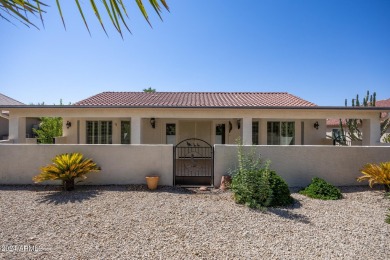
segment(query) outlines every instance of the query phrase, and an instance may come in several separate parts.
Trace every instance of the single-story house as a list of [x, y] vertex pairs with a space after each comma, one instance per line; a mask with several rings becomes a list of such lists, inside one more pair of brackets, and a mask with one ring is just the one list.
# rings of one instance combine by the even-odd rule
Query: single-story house
[[26, 118], [49, 116], [58, 116], [63, 117], [63, 137], [57, 138], [56, 143], [67, 144], [171, 144], [176, 145], [189, 138], [196, 138], [204, 141], [211, 145], [218, 144], [236, 144], [239, 137], [245, 145], [332, 145], [331, 141], [326, 138], [327, 125], [325, 121], [329, 118], [363, 118], [364, 146], [374, 146], [379, 144], [380, 136], [380, 113], [389, 113], [390, 107], [333, 107], [319, 106], [288, 93], [282, 92], [158, 92], [151, 93], [143, 92], [103, 92], [78, 102], [72, 105], [50, 106], [23, 105], [1, 106], [9, 111], [9, 139], [15, 143], [26, 143]]
[[[91, 176], [91, 184], [114, 184], [143, 183], [146, 175], [155, 174], [160, 176], [161, 185], [209, 185], [218, 186], [222, 175], [234, 166], [236, 158], [237, 139], [245, 145], [250, 145], [265, 158], [272, 160], [273, 166], [293, 187], [307, 184], [313, 176], [324, 177], [336, 185], [355, 185], [357, 172], [362, 163], [388, 159], [388, 147], [373, 147], [380, 145], [380, 114], [390, 112], [390, 107], [329, 107], [319, 106], [288, 93], [208, 92], [104, 92], [70, 105], [55, 105], [51, 106], [21, 105], [0, 106], [0, 109], [9, 111], [9, 144], [0, 145], [0, 158], [5, 166], [0, 171], [0, 182], [8, 184], [31, 184], [32, 169], [37, 169], [52, 158], [55, 154], [78, 151], [97, 160], [102, 168], [102, 174]], [[362, 118], [363, 143], [361, 147], [332, 147], [332, 140], [326, 138], [326, 122], [328, 118]], [[56, 145], [31, 145], [31, 140], [26, 137], [26, 126], [28, 119], [36, 117], [63, 117], [63, 136], [56, 138]], [[23, 158], [22, 164], [17, 158]]]

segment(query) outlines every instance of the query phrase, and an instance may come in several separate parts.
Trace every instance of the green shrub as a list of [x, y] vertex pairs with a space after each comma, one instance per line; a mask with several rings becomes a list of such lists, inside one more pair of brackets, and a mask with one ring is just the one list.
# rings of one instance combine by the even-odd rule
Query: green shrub
[[269, 181], [273, 195], [269, 206], [285, 206], [290, 205], [292, 204], [294, 200], [291, 196], [291, 194], [287, 184], [275, 171], [270, 171]]
[[251, 208], [260, 208], [270, 206], [283, 206], [291, 204], [293, 200], [287, 185], [285, 181], [273, 171], [269, 169], [270, 162], [263, 163], [255, 154], [254, 151], [245, 155], [242, 150], [242, 146], [239, 146], [238, 155], [239, 167], [235, 170], [231, 171], [232, 179], [231, 187], [236, 203], [244, 204]]
[[325, 180], [315, 177], [307, 187], [299, 192], [299, 193], [307, 196], [313, 198], [325, 200], [334, 200], [341, 199], [342, 195], [339, 189], [328, 183]]

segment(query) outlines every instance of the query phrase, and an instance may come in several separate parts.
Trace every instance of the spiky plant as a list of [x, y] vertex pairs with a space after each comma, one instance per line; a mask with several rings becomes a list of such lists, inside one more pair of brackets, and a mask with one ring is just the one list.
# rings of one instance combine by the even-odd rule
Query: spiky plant
[[97, 166], [91, 159], [83, 158], [83, 155], [80, 153], [66, 153], [59, 155], [55, 156], [52, 160], [53, 163], [45, 166], [41, 168], [41, 173], [38, 175], [33, 177], [33, 182], [37, 183], [49, 180], [62, 180], [64, 185], [65, 190], [74, 190], [74, 180], [77, 178], [86, 179], [86, 175], [90, 172], [96, 172], [100, 171], [100, 167]]
[[369, 163], [365, 165], [364, 166], [361, 170], [361, 171], [364, 175], [356, 179], [360, 182], [364, 180], [368, 180], [370, 188], [375, 184], [383, 184], [387, 192], [390, 190], [390, 161], [388, 162], [383, 162], [378, 165], [378, 164]]

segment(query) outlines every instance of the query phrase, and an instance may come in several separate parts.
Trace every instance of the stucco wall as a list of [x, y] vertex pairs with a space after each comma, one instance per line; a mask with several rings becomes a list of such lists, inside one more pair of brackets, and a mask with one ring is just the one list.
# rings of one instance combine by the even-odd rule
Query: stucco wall
[[[252, 146], [263, 160], [271, 160], [271, 168], [274, 170], [286, 180], [290, 187], [301, 187], [309, 184], [313, 177], [320, 177], [337, 186], [350, 185], [362, 185], [362, 183], [356, 182], [356, 178], [361, 175], [359, 170], [365, 163], [374, 162], [390, 161], [390, 147], [346, 147], [324, 146]], [[237, 146], [233, 145], [225, 146], [215, 145], [215, 157], [214, 174], [215, 186], [219, 186], [222, 175], [227, 174], [230, 169], [234, 169], [237, 165]], [[251, 146], [245, 146], [246, 151], [252, 150]]]
[[156, 175], [160, 176], [159, 184], [164, 185], [173, 185], [173, 170], [172, 166], [173, 154], [171, 145], [26, 145], [4, 144], [0, 146], [0, 184], [32, 184], [32, 177], [39, 173], [39, 168], [50, 163], [52, 158], [58, 154], [69, 152], [81, 152], [86, 158], [91, 158], [103, 169], [98, 173], [91, 173], [87, 179], [81, 184], [144, 184], [146, 175]]

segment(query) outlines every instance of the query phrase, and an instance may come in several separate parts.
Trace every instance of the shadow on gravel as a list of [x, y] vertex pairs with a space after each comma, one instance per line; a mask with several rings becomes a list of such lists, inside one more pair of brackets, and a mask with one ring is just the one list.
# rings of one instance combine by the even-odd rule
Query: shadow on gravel
[[305, 215], [293, 213], [291, 210], [300, 208], [302, 205], [298, 200], [294, 200], [294, 204], [293, 205], [289, 207], [279, 208], [268, 208], [268, 210], [267, 211], [276, 215], [283, 218], [288, 219], [299, 222], [304, 224], [308, 224], [312, 223], [310, 221]]
[[89, 189], [80, 189], [75, 188], [77, 189], [73, 191], [60, 191], [51, 193], [44, 195], [40, 198], [38, 200], [39, 203], [54, 204], [56, 205], [61, 204], [73, 203], [78, 202], [82, 202], [98, 196], [100, 192], [99, 190]]
[[195, 194], [199, 193], [195, 189], [178, 187], [170, 186], [157, 186], [159, 187], [155, 190], [149, 190], [146, 185], [127, 185], [127, 191], [137, 191], [142, 192], [159, 193], [163, 193], [182, 194]]
[[351, 186], [337, 186], [339, 187], [336, 187], [340, 189], [342, 193], [354, 193], [370, 191], [383, 191], [384, 193], [384, 189], [383, 185], [374, 185], [373, 188], [370, 188], [367, 183], [367, 185]]

